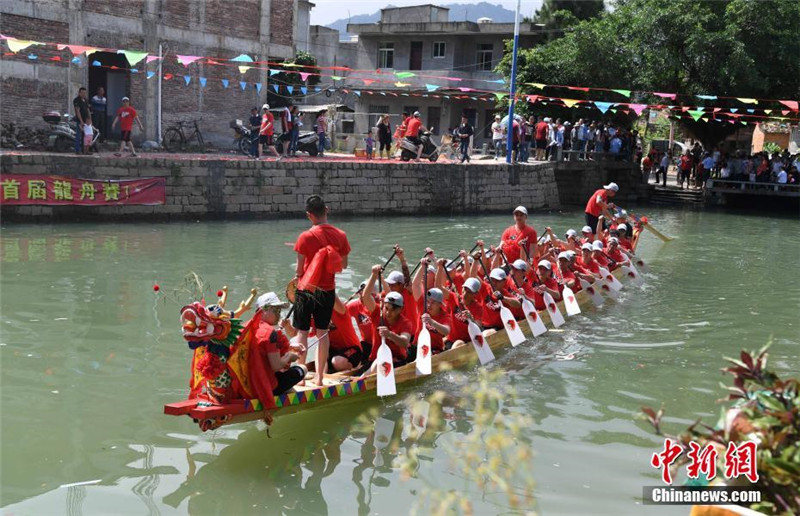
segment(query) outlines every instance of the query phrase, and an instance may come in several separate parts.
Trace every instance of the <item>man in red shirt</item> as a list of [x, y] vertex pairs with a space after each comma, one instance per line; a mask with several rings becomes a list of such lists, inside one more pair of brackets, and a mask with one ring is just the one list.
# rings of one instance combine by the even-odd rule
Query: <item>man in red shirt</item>
[[545, 310], [545, 305], [543, 295], [545, 291], [549, 292], [555, 301], [561, 301], [561, 295], [558, 283], [552, 273], [552, 262], [545, 259], [541, 259], [537, 266], [536, 280], [538, 284], [534, 288], [534, 305], [537, 310]]
[[287, 337], [277, 326], [283, 308], [287, 307], [288, 303], [283, 303], [274, 292], [269, 292], [260, 296], [256, 301], [257, 310], [253, 320], [258, 323], [254, 333], [253, 352], [267, 367], [258, 367], [258, 375], [261, 382], [269, 385], [273, 395], [282, 394], [304, 379], [307, 371], [305, 367], [297, 363], [298, 354], [290, 349], [290, 343]]
[[491, 271], [482, 286], [482, 294], [484, 309], [482, 322], [485, 329], [493, 329], [498, 330], [504, 327], [500, 314], [501, 304], [511, 309], [519, 309], [521, 305], [520, 301], [510, 293], [507, 287], [507, 276], [503, 269], [496, 268]]
[[428, 329], [431, 339], [432, 354], [437, 354], [445, 350], [444, 340], [450, 333], [452, 326], [451, 315], [444, 307], [444, 292], [438, 288], [430, 288], [427, 293], [427, 299], [428, 311], [425, 313], [424, 301], [421, 297], [418, 303], [418, 310], [421, 314], [421, 323], [420, 327], [417, 331], [417, 339], [422, 328], [422, 323]]
[[293, 325], [298, 331], [298, 341], [306, 349], [312, 317], [317, 330], [321, 332], [317, 349], [315, 383], [321, 386], [327, 365], [329, 343], [328, 336], [328, 329], [335, 300], [335, 274], [347, 266], [350, 246], [345, 232], [329, 224], [327, 220], [328, 208], [320, 196], [314, 195], [306, 200], [306, 214], [312, 224], [312, 228], [302, 233], [298, 238], [294, 247], [297, 257], [296, 273], [297, 289], [295, 297]]
[[546, 120], [542, 119], [535, 125], [534, 132], [534, 136], [536, 144], [536, 161], [543, 161], [547, 144], [548, 128], [548, 124]]
[[118, 158], [123, 151], [127, 142], [132, 156], [137, 156], [131, 139], [131, 135], [133, 128], [134, 120], [138, 123], [140, 130], [144, 132], [144, 129], [137, 112], [130, 104], [130, 99], [127, 97], [122, 97], [122, 106], [118, 109], [115, 117], [112, 123], [112, 131], [118, 121], [120, 122], [121, 140], [119, 151], [115, 154]]
[[464, 345], [471, 340], [468, 331], [468, 322], [472, 321], [479, 325], [483, 317], [483, 312], [484, 308], [479, 295], [481, 288], [481, 281], [473, 276], [465, 280], [462, 287], [462, 293], [460, 297], [455, 293], [451, 291], [446, 301], [446, 305], [451, 315], [451, 330], [445, 342], [446, 349], [459, 347]]
[[361, 342], [356, 334], [350, 313], [338, 295], [335, 299], [334, 308], [332, 312], [328, 335], [330, 351], [328, 361], [328, 369], [336, 372], [340, 371], [351, 370], [359, 366], [365, 359]]
[[417, 110], [413, 115], [413, 116], [408, 119], [406, 131], [404, 136], [418, 147], [417, 156], [414, 161], [420, 161], [423, 148], [422, 143], [419, 137], [419, 133], [422, 126], [421, 115]]
[[277, 157], [277, 161], [281, 161], [281, 156], [276, 149], [273, 142], [274, 128], [274, 117], [269, 110], [269, 105], [265, 103], [262, 107], [262, 119], [259, 131], [259, 137], [258, 150], [256, 159], [261, 159], [264, 145], [268, 146]]
[[[513, 213], [515, 224], [509, 227], [503, 232], [500, 244], [508, 262], [513, 262], [521, 257], [527, 260], [531, 254], [531, 246], [537, 242], [537, 233], [533, 227], [526, 225], [528, 214], [527, 209], [523, 206], [518, 206]], [[525, 252], [523, 253], [521, 248], [524, 248]]]
[[598, 217], [603, 214], [607, 220], [614, 220], [610, 210], [614, 205], [608, 201], [615, 196], [619, 189], [616, 183], [612, 182], [602, 188], [595, 191], [586, 204], [585, 211], [586, 224], [591, 228], [594, 233], [598, 224]]

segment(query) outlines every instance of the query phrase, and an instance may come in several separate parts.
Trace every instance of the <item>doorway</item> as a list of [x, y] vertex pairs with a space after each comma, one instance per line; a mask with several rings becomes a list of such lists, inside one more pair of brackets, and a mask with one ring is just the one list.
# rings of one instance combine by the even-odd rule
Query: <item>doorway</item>
[[409, 70], [422, 70], [422, 56], [423, 42], [419, 41], [412, 41], [410, 44], [410, 49]]
[[[129, 64], [123, 55], [109, 52], [96, 52], [90, 55], [91, 62], [98, 62], [101, 66], [90, 66], [88, 72], [88, 95], [90, 99], [95, 96], [99, 87], [104, 88], [107, 101], [105, 111], [99, 114], [98, 118], [93, 115], [93, 123], [97, 124], [101, 140], [108, 139], [111, 123], [118, 108], [122, 105], [121, 98], [128, 95], [130, 80]], [[143, 99], [139, 99], [139, 105], [143, 105]], [[98, 110], [93, 106], [93, 113]], [[136, 103], [135, 98], [131, 104]]]

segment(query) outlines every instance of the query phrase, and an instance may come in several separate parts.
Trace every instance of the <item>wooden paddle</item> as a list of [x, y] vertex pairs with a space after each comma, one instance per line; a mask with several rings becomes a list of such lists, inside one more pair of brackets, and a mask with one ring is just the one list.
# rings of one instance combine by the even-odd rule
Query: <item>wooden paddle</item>
[[[377, 395], [382, 397], [396, 394], [396, 385], [393, 358], [391, 350], [386, 343], [385, 337], [381, 337], [381, 342], [376, 355]], [[380, 321], [380, 326], [385, 326], [385, 322], [382, 309], [383, 300], [379, 308], [381, 314]], [[379, 274], [379, 280], [382, 275]]]
[[[534, 305], [527, 296], [525, 296], [524, 291], [522, 287], [511, 272], [511, 277], [521, 297], [522, 307], [525, 317], [533, 336], [536, 337], [547, 332], [547, 329], [543, 322]], [[505, 253], [501, 251], [502, 257], [508, 266], [508, 261]]]
[[556, 328], [558, 328], [564, 324], [565, 320], [559, 309], [557, 304], [552, 296], [549, 292], [545, 291], [543, 295], [544, 302], [550, 316], [551, 321]]
[[422, 263], [421, 259], [426, 257], [430, 254], [433, 254], [433, 251], [429, 251], [431, 252], [426, 252], [420, 260], [415, 266], [413, 270], [410, 272], [410, 276], [413, 278], [414, 275], [417, 270], [421, 264]]
[[590, 284], [589, 282], [584, 279], [580, 279], [581, 286], [583, 290], [587, 292], [590, 296], [592, 301], [596, 307], [600, 307], [604, 304], [604, 300], [602, 296], [595, 288], [594, 284]]
[[562, 295], [564, 302], [566, 311], [568, 316], [573, 316], [581, 314], [581, 310], [574, 293], [565, 283], [562, 291]]
[[[417, 376], [427, 375], [431, 374], [431, 357], [432, 353], [431, 342], [431, 335], [425, 323], [421, 322], [422, 328], [417, 338], [416, 359], [415, 358]], [[422, 273], [424, 283], [423, 304], [424, 308], [423, 315], [427, 313], [428, 281], [427, 283], [428, 271], [426, 270]]]
[[[510, 342], [515, 347], [525, 341], [525, 337], [516, 320], [511, 312], [502, 302], [503, 301], [498, 299], [500, 316], [501, 320]], [[479, 259], [488, 281], [490, 281], [490, 275], [482, 259]]]
[[[445, 270], [446, 270], [452, 266], [457, 267], [462, 259], [464, 259], [459, 256], [458, 256], [452, 260], [447, 264], [445, 266]], [[478, 246], [477, 242], [473, 247], [467, 254], [468, 255], [472, 254], [472, 253]]]
[[[668, 242], [674, 240], [674, 238], [663, 234], [650, 224], [647, 217], [639, 217], [632, 213], [634, 212], [627, 212], [637, 221], [641, 221], [646, 229], [650, 231], [657, 237], [663, 241]], [[618, 206], [618, 208], [623, 209]]]
[[[468, 331], [472, 345], [475, 350], [481, 364], [483, 365], [494, 360], [494, 356], [490, 348], [486, 343], [480, 328], [475, 322], [471, 320], [471, 313], [468, 319]], [[455, 290], [455, 285], [447, 270], [447, 266], [444, 269], [447, 277], [450, 282], [457, 301], [461, 307], [461, 309], [468, 312], [461, 302], [457, 292]]]
[[629, 262], [628, 264], [620, 266], [624, 274], [633, 280], [635, 284], [640, 286], [644, 283], [643, 279], [633, 264], [634, 263]]

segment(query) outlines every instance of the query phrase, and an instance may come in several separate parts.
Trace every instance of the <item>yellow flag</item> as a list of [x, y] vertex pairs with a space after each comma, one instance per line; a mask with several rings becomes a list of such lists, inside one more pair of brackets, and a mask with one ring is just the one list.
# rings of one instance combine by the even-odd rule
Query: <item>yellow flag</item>
[[570, 108], [580, 102], [580, 100], [570, 99], [561, 99], [568, 108]]
[[6, 41], [9, 47], [12, 52], [16, 53], [32, 45], [38, 42], [26, 40], [21, 40], [14, 38], [8, 38]]
[[543, 89], [545, 86], [545, 84], [539, 83], [526, 83], [526, 84], [534, 87], [539, 89]]
[[758, 100], [753, 98], [737, 98], [737, 100], [743, 103], [754, 104], [758, 104]]
[[251, 67], [247, 66], [239, 66], [238, 68], [240, 72], [240, 74], [243, 74], [247, 72]]

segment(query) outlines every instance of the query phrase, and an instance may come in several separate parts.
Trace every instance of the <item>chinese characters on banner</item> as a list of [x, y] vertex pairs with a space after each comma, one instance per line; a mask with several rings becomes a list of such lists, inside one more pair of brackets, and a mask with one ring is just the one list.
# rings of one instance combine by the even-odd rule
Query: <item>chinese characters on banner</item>
[[100, 180], [51, 175], [35, 175], [5, 174], [0, 176], [0, 203], [8, 205], [154, 205], [165, 204], [166, 197], [165, 178], [151, 178], [124, 180]]
[[[757, 453], [757, 444], [753, 441], [747, 441], [737, 445], [731, 441], [724, 453], [725, 468], [724, 473], [725, 478], [732, 479], [744, 475], [750, 482], [755, 483], [758, 479], [756, 451]], [[689, 443], [687, 474], [688, 478], [698, 478], [701, 472], [709, 481], [717, 476], [717, 458], [719, 451], [712, 443], [702, 447], [693, 441]], [[653, 468], [661, 469], [662, 481], [666, 484], [672, 484], [671, 464], [676, 461], [683, 452], [685, 448], [678, 442], [666, 437], [663, 450], [652, 455], [650, 463]]]

